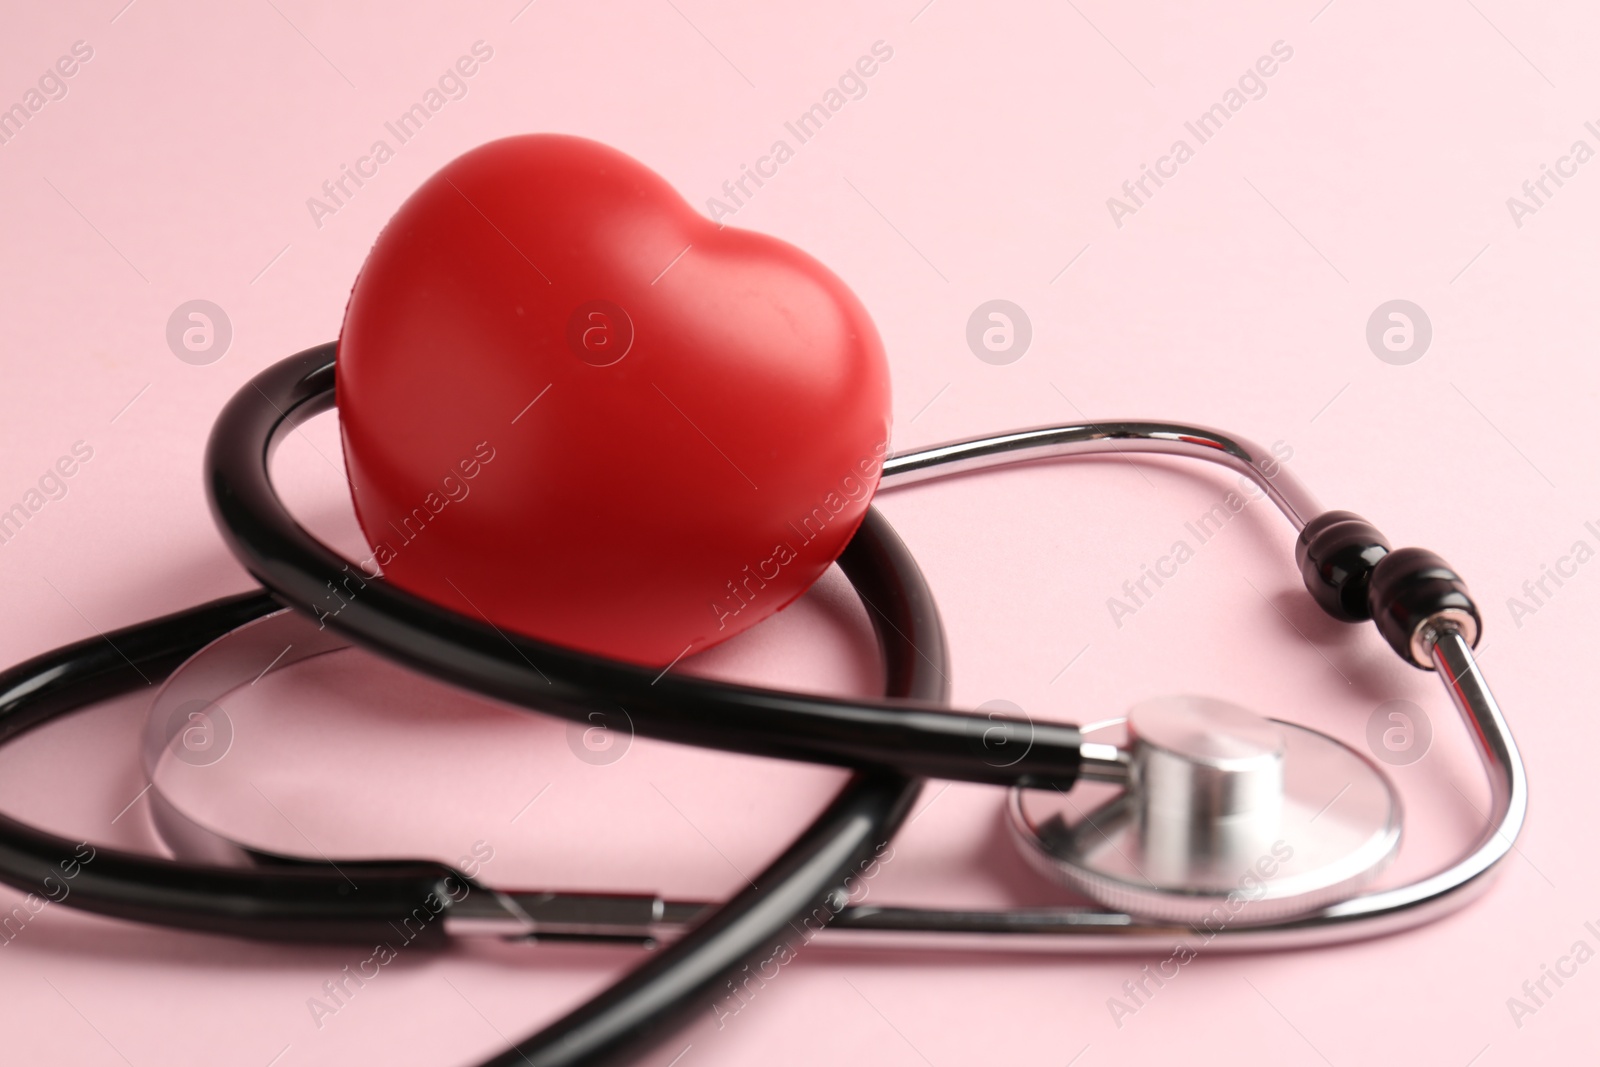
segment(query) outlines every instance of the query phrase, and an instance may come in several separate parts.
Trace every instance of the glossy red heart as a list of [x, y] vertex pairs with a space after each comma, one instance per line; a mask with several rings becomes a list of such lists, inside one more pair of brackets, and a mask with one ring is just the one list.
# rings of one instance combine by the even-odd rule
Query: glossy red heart
[[605, 145], [567, 136], [531, 135], [495, 141], [452, 161], [408, 199], [381, 233], [353, 287], [338, 347], [337, 392], [346, 461], [358, 519], [386, 579], [410, 592], [530, 636], [626, 660], [659, 666], [739, 633], [793, 601], [828, 568], [862, 520], [886, 451], [890, 420], [888, 372], [879, 338], [863, 306], [838, 277], [800, 250], [771, 237], [712, 224], [647, 167]]

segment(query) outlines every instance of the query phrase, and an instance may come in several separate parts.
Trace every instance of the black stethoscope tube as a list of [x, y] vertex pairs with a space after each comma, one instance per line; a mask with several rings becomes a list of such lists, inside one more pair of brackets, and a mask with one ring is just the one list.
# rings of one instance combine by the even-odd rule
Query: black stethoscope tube
[[[867, 768], [858, 772], [816, 823], [747, 889], [604, 993], [491, 1062], [574, 1066], [615, 1061], [688, 1020], [689, 1010], [741, 966], [771, 956], [794, 935], [796, 915], [830, 915], [846, 876], [869, 860], [893, 836], [926, 775], [1005, 783], [1021, 779], [1067, 785], [1077, 776], [1079, 735], [1076, 729], [961, 715], [941, 710], [949, 688], [945, 640], [934, 602], [909, 551], [878, 513], [871, 510], [839, 561], [867, 608], [884, 653], [887, 702], [836, 700], [698, 680], [613, 662], [512, 634], [371, 580], [323, 622], [386, 656], [483, 695], [586, 722], [589, 710], [622, 706], [640, 735], [737, 752]], [[310, 536], [285, 510], [270, 481], [270, 457], [281, 435], [333, 404], [334, 345], [293, 356], [257, 376], [224, 408], [207, 447], [206, 468], [213, 512], [235, 555], [282, 601], [316, 616], [331, 583], [345, 584], [350, 566]]]
[[[323, 864], [250, 869], [198, 866], [158, 857], [98, 847], [89, 861], [73, 865], [69, 884], [62, 865], [74, 859], [79, 844], [0, 814], [0, 881], [26, 892], [52, 896], [52, 886], [66, 886], [72, 906], [113, 917], [197, 931], [276, 940], [349, 940], [368, 943], [395, 937], [391, 923], [406, 918], [433, 893], [444, 892], [447, 880], [463, 878], [453, 867], [429, 861], [375, 861], [340, 865], [360, 889], [353, 893], [347, 880]], [[268, 594], [256, 593], [227, 598], [57, 649], [0, 673], [0, 744], [67, 712], [158, 682], [203, 645], [252, 619], [281, 608]], [[418, 936], [443, 941], [443, 924], [428, 924]]]
[[611, 987], [577, 1009], [482, 1065], [486, 1067], [581, 1067], [622, 1062], [696, 1019], [717, 993], [727, 993], [729, 977], [777, 957], [785, 944], [791, 952], [801, 952], [806, 938], [797, 916], [817, 923], [838, 910], [837, 897], [847, 876], [860, 873], [899, 827], [923, 783], [889, 771], [858, 773], [797, 842], [744, 889], [683, 938], [657, 951]]
[[[661, 949], [603, 993], [481, 1067], [575, 1067], [620, 1062], [691, 1021], [714, 992], [723, 992], [729, 976], [777, 955], [782, 945], [804, 940], [795, 918], [814, 915], [823, 922], [839, 910], [837, 895], [848, 874], [859, 874], [899, 828], [922, 785], [922, 779], [884, 770], [857, 773], [800, 839], [744, 889], [681, 939]], [[908, 550], [878, 512], [871, 512], [838, 561], [863, 601], [878, 606], [871, 616], [883, 655], [886, 695], [907, 699], [939, 702], [948, 696], [948, 652], [934, 600]]]
[[[369, 581], [328, 614], [329, 589], [350, 582], [354, 566], [317, 541], [288, 514], [270, 482], [270, 451], [283, 434], [334, 404], [334, 344], [304, 351], [265, 370], [237, 393], [218, 418], [206, 454], [207, 483], [214, 515], [235, 556], [282, 601], [317, 616], [353, 641], [430, 675], [495, 699], [581, 721], [593, 710], [623, 707], [641, 736], [740, 753], [854, 767], [891, 767], [911, 776], [1067, 789], [1078, 774], [1080, 736], [1076, 727], [954, 712], [927, 700], [841, 699], [707, 681], [605, 659], [500, 630], [482, 620], [451, 611], [379, 581]], [[932, 651], [915, 644], [918, 657], [931, 662]], [[881, 615], [884, 607], [867, 600], [872, 614]]]
[[[449, 866], [429, 861], [350, 861], [244, 868], [203, 866], [105, 848], [84, 852], [79, 844], [0, 814], [0, 880], [20, 890], [52, 896], [51, 886], [71, 885], [63, 903], [107, 916], [195, 931], [260, 939], [375, 944], [438, 947], [445, 942], [445, 922], [414, 922], [429, 894], [455, 896], [463, 886], [487, 892]], [[923, 782], [891, 771], [856, 773], [814, 823], [744, 891], [612, 987], [492, 1062], [563, 1067], [614, 1062], [688, 1021], [692, 1009], [740, 966], [771, 957], [791, 936], [796, 915], [830, 916], [847, 877], [862, 870], [898, 829]], [[215, 638], [281, 607], [268, 593], [233, 596], [68, 645], [0, 672], [0, 745], [72, 711], [153, 685]], [[874, 627], [884, 654], [887, 693], [932, 701], [945, 695], [945, 642], [931, 597], [905, 547], [876, 515], [839, 560], [857, 589], [885, 607]]]
[[[99, 914], [191, 930], [277, 940], [347, 941], [439, 945], [445, 941], [446, 922], [412, 922], [431, 899], [455, 898], [460, 890], [491, 892], [447, 866], [429, 861], [281, 862], [250, 868], [197, 865], [110, 849], [93, 849], [89, 859], [75, 842], [0, 815], [0, 880], [23, 891], [46, 891], [72, 865], [70, 904]], [[682, 1024], [742, 966], [768, 959], [796, 940], [798, 915], [822, 922], [840, 909], [847, 878], [869, 866], [896, 832], [923, 780], [882, 766], [857, 772], [807, 831], [743, 891], [608, 990], [492, 1061], [569, 1067], [616, 1062]], [[231, 597], [70, 645], [0, 672], [0, 745], [67, 712], [157, 683], [204, 646], [235, 628], [279, 609], [271, 593]], [[936, 707], [948, 694], [947, 647], [934, 601], [913, 558], [884, 519], [871, 511], [838, 562], [869, 611], [884, 658], [886, 695]], [[264, 464], [271, 447], [244, 449]]]

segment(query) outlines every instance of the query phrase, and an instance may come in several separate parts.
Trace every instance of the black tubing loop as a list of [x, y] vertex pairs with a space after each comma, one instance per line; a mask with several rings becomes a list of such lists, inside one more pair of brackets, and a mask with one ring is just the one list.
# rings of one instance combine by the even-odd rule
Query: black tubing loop
[[[449, 905], [483, 888], [446, 865], [425, 861], [385, 860], [243, 868], [195, 865], [78, 843], [0, 815], [0, 881], [100, 914], [198, 931], [265, 939], [442, 945]], [[853, 879], [870, 878], [922, 785], [921, 779], [878, 764], [897, 762], [899, 753], [860, 742], [858, 771], [812, 826], [748, 888], [606, 993], [521, 1044], [516, 1061], [535, 1049], [542, 1064], [615, 1063], [687, 1020], [686, 1009], [711, 997], [732, 973], [792, 944], [789, 932], [817, 930], [846, 905]], [[307, 610], [292, 591], [320, 593], [316, 575], [295, 570], [309, 544], [316, 565], [336, 560], [285, 515], [275, 529], [270, 516], [250, 532], [269, 535], [246, 558], [286, 582], [286, 589], [231, 597], [56, 650], [0, 674], [0, 744], [55, 717], [160, 680], [214, 639], [287, 603]], [[852, 710], [877, 716], [874, 742], [881, 742], [885, 715], [910, 714], [914, 727], [960, 739], [963, 718], [936, 710], [949, 693], [945, 636], [930, 592], [908, 551], [879, 513], [868, 514], [839, 562], [863, 599], [883, 654], [887, 695], [900, 701], [857, 709], [845, 701], [820, 702], [841, 709], [840, 721], [822, 724], [842, 731]], [[331, 347], [288, 360], [294, 372], [281, 407], [261, 391], [273, 414], [243, 428], [261, 435], [242, 452], [260, 473], [260, 489], [276, 505], [266, 473], [274, 436], [326, 407], [332, 384]], [[557, 706], [580, 715], [585, 703], [612, 699], [583, 693], [585, 678], [608, 674], [634, 686], [646, 671], [522, 640], [519, 657], [529, 648], [565, 667]], [[228, 522], [252, 517], [240, 493], [210, 464], [208, 486], [225, 535], [238, 534]], [[776, 745], [787, 758], [805, 758], [814, 743], [824, 762], [852, 762], [853, 752], [822, 728], [822, 741]], [[397, 603], [436, 625], [421, 643], [430, 649], [466, 620], [395, 595]], [[815, 698], [699, 682], [726, 704], [796, 701]], [[502, 663], [487, 684], [467, 686], [494, 695], [518, 692], [528, 681]], [[227, 450], [229, 421], [226, 413], [208, 448], [208, 461]], [[1076, 732], [1066, 727], [1072, 750], [1050, 773], [1076, 771]], [[673, 680], [662, 691], [683, 700], [685, 687]], [[486, 659], [478, 632], [473, 663]], [[717, 746], [748, 751], [748, 743]]]
[[[931, 593], [908, 550], [879, 513], [871, 509], [838, 561], [866, 605], [885, 660], [886, 703], [851, 702], [680, 678], [507, 634], [372, 579], [325, 622], [360, 644], [464, 688], [513, 703], [583, 721], [590, 707], [626, 706], [639, 734], [752, 754], [863, 767], [808, 830], [745, 890], [605, 992], [493, 1061], [575, 1067], [625, 1060], [689, 1020], [689, 1009], [713, 996], [727, 976], [777, 950], [799, 916], [819, 927], [841, 908], [851, 880], [877, 863], [923, 785], [910, 771], [968, 770], [972, 761], [965, 750], [967, 718], [941, 709], [949, 688], [946, 640]], [[322, 346], [270, 368], [237, 395], [220, 416], [207, 450], [208, 489], [221, 532], [247, 568], [289, 605], [313, 614], [327, 584], [349, 565], [308, 535], [283, 508], [270, 483], [269, 458], [279, 434], [330, 405], [334, 347]], [[1061, 727], [1056, 762], [1039, 768], [1067, 785], [1077, 771], [1077, 732]]]
[[843, 907], [852, 884], [871, 877], [923, 784], [890, 771], [858, 773], [806, 833], [747, 887], [681, 939], [657, 951], [604, 993], [484, 1063], [481, 1067], [591, 1067], [627, 1063], [697, 1018], [715, 1018], [727, 1012], [753, 969], [758, 976], [776, 960], [791, 962]]
[[[250, 572], [285, 603], [318, 617], [356, 643], [445, 681], [512, 704], [584, 722], [590, 710], [625, 706], [639, 735], [733, 752], [852, 767], [892, 765], [906, 774], [989, 783], [1070, 787], [1078, 772], [1080, 735], [1075, 727], [1015, 720], [1032, 742], [1024, 758], [1002, 767], [970, 746], [974, 729], [993, 729], [997, 718], [951, 711], [923, 695], [896, 700], [841, 699], [702, 680], [611, 660], [500, 630], [483, 620], [451, 611], [378, 580], [370, 580], [334, 614], [320, 613], [329, 585], [347, 579], [352, 565], [315, 539], [288, 514], [270, 482], [270, 450], [287, 430], [332, 406], [335, 346], [328, 344], [302, 352], [263, 371], [235, 395], [218, 418], [206, 452], [207, 487], [214, 517], [227, 544]], [[888, 526], [865, 520], [856, 537], [865, 553]]]
[[[196, 865], [74, 841], [0, 814], [0, 881], [30, 895], [112, 917], [203, 932], [267, 940], [444, 943], [444, 924], [435, 920], [451, 901], [481, 889], [451, 867], [425, 860], [341, 862], [337, 872], [324, 864], [270, 871]], [[156, 683], [208, 643], [240, 625], [281, 608], [269, 594], [258, 592], [222, 599], [57, 649], [0, 673], [0, 743], [5, 743], [58, 716]], [[0, 926], [0, 937], [16, 936]]]
[[[751, 883], [681, 939], [651, 956], [609, 989], [485, 1063], [481, 1067], [592, 1067], [629, 1062], [696, 1018], [721, 1017], [738, 1005], [748, 982], [762, 983], [769, 968], [790, 963], [892, 856], [889, 845], [922, 788], [922, 780], [884, 769], [857, 773], [805, 833]], [[949, 695], [948, 645], [932, 594], [908, 549], [880, 513], [871, 510], [838, 561], [868, 610], [883, 656], [887, 695], [941, 702]]]

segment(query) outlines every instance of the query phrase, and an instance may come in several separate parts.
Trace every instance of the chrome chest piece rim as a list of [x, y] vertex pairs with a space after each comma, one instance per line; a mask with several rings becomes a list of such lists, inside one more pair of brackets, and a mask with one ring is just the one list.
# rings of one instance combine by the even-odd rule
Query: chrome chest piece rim
[[1268, 923], [1311, 912], [1352, 895], [1390, 863], [1400, 842], [1401, 805], [1393, 786], [1374, 764], [1337, 740], [1307, 728], [1260, 717], [1242, 708], [1210, 697], [1161, 697], [1135, 706], [1128, 717], [1085, 729], [1084, 738], [1129, 752], [1130, 772], [1126, 785], [1084, 782], [1069, 795], [1053, 790], [1012, 790], [1009, 808], [1011, 826], [1026, 858], [1042, 873], [1105, 906], [1137, 916], [1215, 928]]

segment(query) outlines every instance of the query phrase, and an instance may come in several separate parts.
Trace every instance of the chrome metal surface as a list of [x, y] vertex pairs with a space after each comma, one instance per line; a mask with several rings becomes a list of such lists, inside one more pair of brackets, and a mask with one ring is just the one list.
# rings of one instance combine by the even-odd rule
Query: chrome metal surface
[[1128, 752], [1110, 744], [1087, 742], [1080, 745], [1081, 764], [1078, 780], [1089, 781], [1123, 783], [1129, 780], [1131, 772], [1130, 756]]
[[[1117, 742], [1132, 734], [1135, 775], [1129, 789], [1081, 786], [1069, 793], [1014, 789], [1009, 809], [1012, 829], [1029, 860], [1041, 873], [1120, 913], [1217, 930], [1280, 920], [1345, 898], [1371, 880], [1392, 858], [1400, 838], [1400, 802], [1380, 770], [1344, 745], [1315, 731], [1254, 716], [1240, 707], [1201, 698], [1165, 698], [1135, 708], [1128, 719], [1100, 725], [1085, 735]], [[1159, 744], [1139, 735], [1141, 719], [1160, 739]]]
[[1413, 631], [1410, 642], [1410, 654], [1415, 664], [1424, 669], [1432, 669], [1430, 648], [1437, 636], [1447, 630], [1453, 630], [1459, 633], [1469, 647], [1476, 646], [1478, 637], [1478, 621], [1471, 613], [1457, 608], [1450, 608], [1423, 619]]
[[1139, 819], [1148, 828], [1172, 819], [1185, 824], [1182, 834], [1204, 833], [1206, 828], [1227, 822], [1252, 836], [1276, 826], [1282, 805], [1286, 738], [1281, 726], [1238, 705], [1207, 697], [1173, 696], [1146, 700], [1129, 710], [1127, 725], [1133, 755], [1133, 786], [1137, 794]]
[[651, 943], [670, 936], [716, 906], [701, 902], [673, 902], [649, 894], [621, 894], [494, 891], [470, 895], [451, 907], [445, 916], [446, 930], [453, 936], [482, 936], [561, 940], [624, 941]]
[[220, 732], [233, 728], [226, 707], [228, 695], [258, 681], [270, 671], [347, 647], [348, 643], [295, 612], [286, 609], [252, 621], [205, 646], [170, 675], [158, 691], [147, 713], [142, 746], [142, 763], [147, 782], [151, 816], [158, 835], [176, 858], [225, 866], [253, 867], [259, 858], [290, 858], [240, 845], [172, 802], [162, 782], [174, 773], [204, 773], [226, 761], [226, 746], [219, 751], [207, 750], [206, 744], [227, 744]]
[[1263, 491], [1298, 529], [1322, 511], [1316, 500], [1271, 451], [1250, 441], [1207, 428], [1143, 420], [1115, 420], [1035, 428], [968, 439], [890, 455], [884, 464], [879, 488], [886, 490], [933, 479], [1023, 462], [1090, 455], [1156, 453], [1184, 456], [1218, 464], [1246, 477]]

